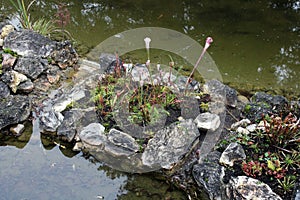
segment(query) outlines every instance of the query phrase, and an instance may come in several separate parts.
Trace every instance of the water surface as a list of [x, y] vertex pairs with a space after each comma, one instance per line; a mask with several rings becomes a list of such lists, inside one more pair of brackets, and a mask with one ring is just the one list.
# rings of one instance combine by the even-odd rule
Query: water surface
[[[81, 53], [86, 53], [90, 50], [109, 37], [120, 32], [141, 27], [161, 27], [178, 31], [192, 38], [203, 45], [206, 36], [213, 36], [214, 42], [208, 51], [216, 63], [224, 81], [233, 85], [238, 89], [245, 88], [249, 90], [260, 89], [267, 91], [275, 91], [286, 94], [290, 94], [294, 97], [299, 96], [300, 55], [299, 51], [300, 43], [300, 1], [260, 1], [238, 0], [227, 1], [167, 0], [160, 1], [152, 0], [135, 1], [131, 0], [60, 0], [66, 4], [71, 16], [71, 22], [66, 28], [78, 42], [81, 46]], [[94, 162], [92, 158], [87, 158], [81, 153], [76, 153], [57, 145], [50, 139], [40, 139], [40, 133], [33, 131], [29, 124], [25, 134], [17, 138], [11, 137], [0, 137], [0, 187], [2, 199], [96, 199], [102, 197], [106, 199], [162, 199], [172, 197], [172, 199], [182, 199], [187, 198], [179, 191], [173, 190], [169, 185], [155, 179], [150, 175], [141, 176], [122, 173], [113, 170], [100, 163]], [[58, 0], [37, 0], [32, 8], [31, 17], [36, 19], [42, 16], [48, 19], [53, 19], [57, 10]], [[18, 21], [13, 8], [7, 0], [0, 0], [0, 19], [7, 15], [11, 22], [17, 25]], [[140, 62], [146, 59], [145, 53], [133, 52], [126, 56]], [[153, 56], [159, 61], [167, 62], [166, 56], [154, 55], [158, 51], [153, 51]], [[174, 60], [179, 64], [190, 65], [179, 60]]]

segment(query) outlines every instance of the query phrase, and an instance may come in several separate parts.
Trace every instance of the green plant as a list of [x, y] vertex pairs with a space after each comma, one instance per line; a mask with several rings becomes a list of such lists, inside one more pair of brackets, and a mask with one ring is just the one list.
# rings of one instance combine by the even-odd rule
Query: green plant
[[24, 0], [16, 0], [16, 3], [14, 0], [10, 0], [11, 3], [15, 8], [16, 9], [19, 16], [18, 17], [21, 24], [22, 28], [26, 29], [33, 30], [43, 35], [47, 36], [53, 32], [56, 31], [56, 27], [54, 26], [54, 22], [50, 20], [46, 20], [45, 18], [41, 18], [35, 21], [32, 20], [29, 12], [31, 7], [36, 1], [37, 0], [32, 0], [27, 6], [25, 5]]
[[292, 152], [292, 154], [289, 154], [282, 152], [281, 153], [283, 156], [282, 166], [289, 169], [290, 168], [295, 169], [300, 168], [300, 153], [298, 152]]
[[32, 0], [27, 7], [26, 4], [25, 6], [24, 0], [15, 0], [18, 2], [16, 2], [13, 0], [9, 0], [13, 6], [14, 6], [17, 11], [19, 15], [19, 19], [21, 24], [23, 28], [30, 29], [32, 29], [32, 23], [30, 17], [29, 10], [30, 8], [36, 0]]
[[287, 176], [282, 179], [284, 180], [281, 180], [277, 179], [278, 182], [280, 186], [284, 191], [284, 195], [285, 194], [292, 191], [294, 189], [296, 177], [294, 176]]
[[4, 48], [3, 51], [3, 53], [11, 54], [12, 56], [17, 57], [18, 55], [18, 54], [9, 48]]

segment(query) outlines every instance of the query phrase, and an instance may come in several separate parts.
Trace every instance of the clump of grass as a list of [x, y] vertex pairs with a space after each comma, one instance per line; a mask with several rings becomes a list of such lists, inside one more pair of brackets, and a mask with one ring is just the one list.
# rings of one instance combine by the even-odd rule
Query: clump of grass
[[[68, 38], [72, 38], [71, 34], [65, 29], [66, 25], [70, 22], [70, 14], [68, 10], [64, 5], [65, 4], [59, 4], [57, 13], [55, 14], [56, 20], [50, 20], [43, 18], [43, 17], [36, 20], [31, 19], [30, 10], [32, 6], [36, 1], [37, 0], [32, 0], [27, 6], [24, 1], [25, 0], [9, 0], [18, 13], [18, 17], [21, 25], [23, 29], [26, 29], [35, 31], [45, 36], [49, 37], [53, 34], [58, 33], [63, 33], [63, 38], [64, 40], [67, 35]], [[55, 24], [57, 23], [60, 28], [58, 28]]]

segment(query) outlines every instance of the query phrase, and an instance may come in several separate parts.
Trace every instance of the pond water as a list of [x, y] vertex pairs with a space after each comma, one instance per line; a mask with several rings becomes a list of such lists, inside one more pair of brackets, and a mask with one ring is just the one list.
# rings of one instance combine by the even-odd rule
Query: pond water
[[[261, 89], [267, 91], [271, 91], [298, 97], [300, 92], [298, 77], [300, 73], [300, 1], [295, 0], [287, 1], [274, 0], [264, 1], [235, 0], [229, 1], [167, 0], [163, 1], [149, 0], [138, 1], [128, 0], [59, 0], [66, 4], [71, 16], [71, 22], [66, 28], [80, 45], [80, 52], [83, 56], [90, 50], [109, 37], [127, 30], [144, 27], [159, 27], [171, 29], [185, 34], [203, 45], [206, 37], [211, 35], [215, 41], [208, 51], [218, 67], [224, 82], [228, 83], [241, 90], [250, 90]], [[152, 175], [131, 175], [115, 171], [100, 163], [94, 162], [92, 158], [87, 158], [80, 153], [76, 153], [57, 145], [53, 141], [40, 138], [40, 134], [29, 125], [25, 134], [18, 138], [10, 137], [0, 137], [0, 188], [3, 199], [96, 199], [102, 197], [106, 199], [163, 199], [167, 198], [178, 199], [186, 199], [185, 195], [178, 191], [174, 190], [167, 184], [152, 178]], [[37, 0], [32, 8], [31, 17], [36, 19], [42, 16], [48, 19], [54, 18], [57, 8], [58, 0]], [[14, 9], [7, 0], [0, 0], [0, 19], [8, 16], [13, 24], [18, 24]], [[128, 55], [138, 61], [145, 60], [145, 53], [133, 52]], [[179, 60], [174, 60], [180, 64]]]

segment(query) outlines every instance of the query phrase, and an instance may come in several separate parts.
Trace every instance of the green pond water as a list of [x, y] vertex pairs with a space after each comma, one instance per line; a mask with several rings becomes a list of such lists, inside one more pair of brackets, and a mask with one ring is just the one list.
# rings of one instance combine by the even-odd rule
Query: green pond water
[[[206, 37], [211, 36], [215, 40], [208, 52], [216, 64], [224, 82], [228, 83], [241, 91], [246, 90], [250, 91], [261, 90], [288, 95], [295, 98], [299, 96], [300, 91], [298, 78], [300, 74], [300, 1], [262, 1], [240, 0], [225, 1], [167, 0], [158, 1], [154, 0], [142, 0], [138, 1], [128, 0], [69, 0], [37, 0], [31, 10], [31, 19], [36, 19], [42, 16], [48, 19], [54, 18], [58, 3], [66, 3], [71, 17], [71, 22], [66, 28], [78, 43], [82, 57], [89, 56], [88, 52], [96, 48], [98, 44], [110, 37], [124, 31], [145, 27], [161, 27], [177, 31], [193, 39], [203, 46]], [[171, 199], [187, 199], [184, 194], [161, 181], [157, 180], [150, 175], [131, 175], [115, 171], [84, 156], [58, 146], [50, 140], [41, 138], [40, 133], [29, 125], [24, 135], [17, 138], [0, 136], [0, 183], [1, 199], [96, 199], [102, 197], [106, 199], [163, 199], [171, 197]], [[0, 19], [7, 17], [15, 26], [19, 24], [14, 9], [7, 0], [0, 0]], [[122, 57], [138, 62], [142, 62], [146, 60], [145, 50], [136, 50]], [[155, 50], [151, 52], [151, 62], [168, 62], [167, 52], [161, 53]], [[192, 65], [174, 54], [176, 64], [191, 67]], [[88, 59], [98, 60], [97, 55]]]

